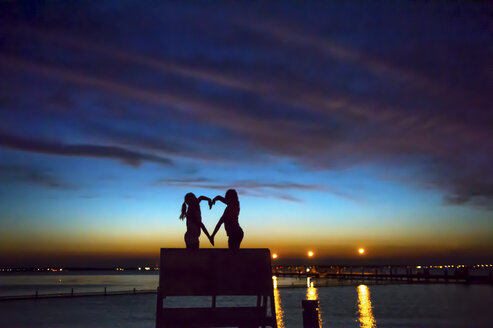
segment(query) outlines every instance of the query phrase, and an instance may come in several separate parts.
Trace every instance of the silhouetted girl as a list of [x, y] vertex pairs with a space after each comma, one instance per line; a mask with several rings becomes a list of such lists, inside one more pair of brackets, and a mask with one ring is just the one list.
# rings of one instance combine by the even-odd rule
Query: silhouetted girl
[[197, 199], [193, 193], [187, 193], [185, 196], [185, 200], [182, 206], [180, 218], [182, 220], [186, 218], [187, 230], [184, 236], [185, 241], [187, 249], [199, 249], [199, 237], [202, 229], [213, 245], [213, 241], [206, 228], [202, 223], [200, 207], [200, 201], [205, 200], [209, 201], [209, 205], [211, 208], [211, 201], [209, 197], [201, 196]]
[[224, 197], [218, 195], [213, 199], [212, 204], [219, 200], [226, 204], [227, 206], [222, 216], [217, 224], [211, 237], [211, 242], [214, 242], [214, 237], [222, 224], [224, 223], [226, 232], [228, 236], [228, 247], [231, 249], [239, 249], [242, 240], [244, 236], [244, 233], [239, 224], [238, 219], [240, 209], [238, 197], [236, 190], [230, 188], [226, 193]]

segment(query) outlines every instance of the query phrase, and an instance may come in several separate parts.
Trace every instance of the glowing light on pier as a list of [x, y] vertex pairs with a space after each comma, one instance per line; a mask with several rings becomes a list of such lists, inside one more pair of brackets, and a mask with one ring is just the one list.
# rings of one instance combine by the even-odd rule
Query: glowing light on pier
[[373, 315], [372, 310], [372, 306], [370, 298], [370, 293], [369, 288], [365, 285], [359, 285], [357, 288], [358, 297], [359, 323], [359, 327], [364, 328], [372, 328], [376, 327], [376, 321]]
[[365, 253], [365, 249], [363, 248], [359, 248], [358, 251], [359, 254], [362, 255]]
[[314, 252], [312, 251], [308, 251], [307, 255], [309, 256], [307, 257], [313, 257], [314, 256]]
[[272, 256], [273, 259], [277, 259], [278, 257], [277, 253], [273, 253]]

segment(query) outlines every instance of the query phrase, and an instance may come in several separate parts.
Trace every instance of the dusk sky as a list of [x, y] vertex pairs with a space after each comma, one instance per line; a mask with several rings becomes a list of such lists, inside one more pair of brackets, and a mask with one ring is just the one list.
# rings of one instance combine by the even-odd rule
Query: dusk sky
[[[130, 265], [157, 261], [160, 247], [184, 247], [185, 223], [178, 218], [185, 193], [214, 197], [233, 187], [239, 192], [241, 210], [239, 219], [246, 234], [241, 247], [268, 247], [282, 258], [303, 258], [309, 249], [324, 263], [362, 261], [356, 249], [366, 248], [365, 261], [417, 263], [422, 261], [486, 263], [493, 260], [493, 88], [491, 32], [492, 3], [485, 2], [303, 2], [211, 2], [83, 1], [24, 2], [9, 1], [0, 3], [0, 267], [7, 265]], [[220, 202], [211, 210], [202, 202], [202, 221], [211, 232], [225, 208]], [[228, 246], [224, 228], [216, 236], [216, 247]], [[201, 247], [210, 247], [206, 236], [201, 237]]]

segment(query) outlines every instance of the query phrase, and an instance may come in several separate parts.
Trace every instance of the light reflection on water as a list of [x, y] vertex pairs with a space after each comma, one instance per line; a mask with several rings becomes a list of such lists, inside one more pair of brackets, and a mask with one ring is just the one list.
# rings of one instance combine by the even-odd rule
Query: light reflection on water
[[306, 299], [309, 300], [318, 300], [318, 295], [317, 288], [315, 288], [313, 282], [311, 282], [309, 276], [307, 279], [307, 284]]
[[[307, 284], [306, 299], [309, 300], [318, 300], [319, 298], [318, 291], [310, 277], [307, 277]], [[320, 309], [319, 307], [318, 316], [319, 327], [322, 327], [323, 322], [322, 319], [322, 314]]]
[[368, 286], [364, 285], [359, 285], [357, 288], [358, 297], [359, 327], [364, 328], [373, 328], [377, 327], [376, 325], [376, 321], [373, 315], [372, 310], [372, 304], [370, 298], [370, 292]]
[[273, 278], [274, 294], [274, 298], [276, 314], [276, 319], [278, 327], [279, 328], [285, 328], [284, 319], [284, 312], [282, 308], [282, 305], [280, 296], [279, 291], [277, 287], [277, 277], [274, 276]]

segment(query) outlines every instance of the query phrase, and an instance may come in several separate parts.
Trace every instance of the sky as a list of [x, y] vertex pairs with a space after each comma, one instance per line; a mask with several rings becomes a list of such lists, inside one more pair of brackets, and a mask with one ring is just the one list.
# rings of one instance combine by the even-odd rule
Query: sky
[[[178, 218], [185, 193], [215, 197], [230, 188], [238, 189], [241, 209], [239, 221], [246, 234], [241, 247], [267, 247], [279, 255], [278, 261], [302, 261], [310, 249], [319, 263], [484, 263], [493, 261], [493, 123], [491, 26], [492, 4], [487, 2], [278, 2], [187, 2], [96, 1], [23, 2], [9, 1], [0, 3], [0, 266], [70, 265], [75, 266], [114, 266], [157, 262], [160, 247], [184, 247], [185, 224]], [[202, 221], [211, 232], [225, 208], [220, 202], [211, 209], [202, 202]], [[216, 236], [216, 247], [228, 247], [224, 228]], [[210, 247], [205, 236], [201, 236], [201, 247]], [[357, 254], [360, 247], [367, 249], [364, 256]]]

